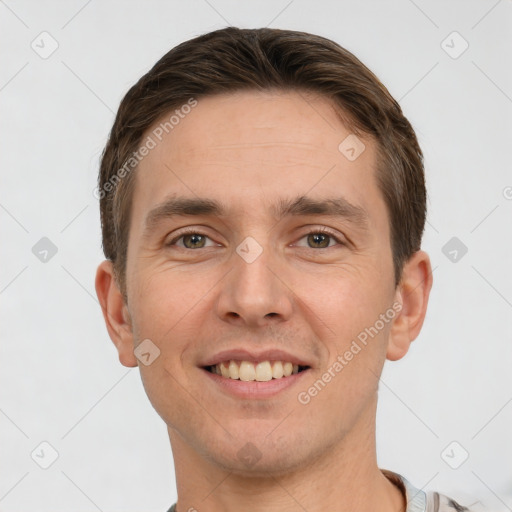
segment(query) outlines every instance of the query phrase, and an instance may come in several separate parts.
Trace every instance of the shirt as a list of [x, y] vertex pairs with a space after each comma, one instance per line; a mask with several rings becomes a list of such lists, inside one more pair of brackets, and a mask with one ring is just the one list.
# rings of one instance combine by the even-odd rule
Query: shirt
[[406, 512], [471, 512], [471, 510], [459, 504], [452, 499], [436, 492], [432, 491], [425, 492], [416, 488], [402, 476], [387, 470], [381, 470], [389, 480], [397, 486], [405, 496], [407, 505]]
[[[454, 500], [436, 492], [431, 491], [427, 492], [420, 490], [416, 488], [402, 476], [396, 473], [386, 470], [381, 470], [387, 478], [399, 488], [405, 496], [407, 505], [406, 512], [471, 512], [470, 509], [460, 505]], [[176, 503], [167, 511], [170, 512], [176, 512]], [[179, 512], [188, 512], [179, 510]]]

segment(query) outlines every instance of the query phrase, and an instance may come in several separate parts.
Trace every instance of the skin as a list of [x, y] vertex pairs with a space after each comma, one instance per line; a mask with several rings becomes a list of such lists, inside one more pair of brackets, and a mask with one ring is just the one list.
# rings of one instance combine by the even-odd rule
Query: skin
[[[375, 177], [375, 141], [360, 137], [366, 148], [356, 160], [350, 162], [337, 148], [351, 132], [343, 125], [327, 99], [293, 92], [245, 92], [200, 99], [197, 106], [143, 159], [137, 170], [127, 257], [127, 304], [123, 300], [109, 260], [99, 264], [95, 285], [111, 339], [117, 347], [122, 365], [140, 367], [143, 384], [152, 405], [167, 424], [176, 470], [179, 512], [194, 508], [199, 511], [396, 511], [406, 510], [401, 492], [381, 473], [376, 462], [375, 423], [378, 383], [384, 362], [402, 358], [422, 327], [432, 282], [430, 261], [426, 253], [418, 250], [405, 265], [400, 285], [395, 288], [388, 214]], [[221, 391], [198, 365], [217, 351], [234, 347], [282, 349], [307, 359], [311, 368], [296, 384], [265, 400], [236, 398]], [[275, 217], [270, 208], [277, 200], [304, 195], [318, 200], [341, 196], [364, 211], [368, 219], [365, 228], [345, 218], [318, 215]], [[144, 236], [145, 219], [151, 210], [173, 195], [221, 200], [228, 208], [226, 216], [178, 216], [164, 219]], [[396, 302], [401, 309], [306, 406], [296, 399], [324, 374], [365, 328], [373, 325]], [[134, 347], [148, 338], [160, 349], [160, 356], [146, 367], [134, 355]], [[255, 262], [247, 263], [235, 249], [249, 235], [264, 249]], [[251, 465], [236, 454], [251, 442], [261, 458]], [[307, 234], [323, 227], [334, 233], [323, 245]], [[207, 239], [178, 238], [187, 225]]]

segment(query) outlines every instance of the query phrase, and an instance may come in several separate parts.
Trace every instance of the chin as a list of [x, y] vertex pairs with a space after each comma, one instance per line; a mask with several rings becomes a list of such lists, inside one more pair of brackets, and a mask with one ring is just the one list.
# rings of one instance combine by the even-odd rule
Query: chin
[[259, 478], [257, 477], [267, 478], [271, 475], [277, 476], [291, 473], [304, 467], [304, 462], [309, 460], [308, 454], [294, 453], [292, 456], [287, 449], [285, 454], [274, 450], [259, 450], [257, 455], [241, 457], [239, 452], [230, 454], [210, 454], [210, 460], [216, 465], [228, 472], [241, 477]]
[[304, 468], [305, 463], [315, 458], [315, 452], [321, 452], [323, 447], [315, 447], [312, 443], [312, 436], [306, 432], [298, 433], [293, 433], [289, 430], [279, 435], [266, 435], [272, 428], [258, 428], [257, 421], [253, 429], [240, 430], [237, 434], [228, 438], [223, 436], [212, 446], [210, 437], [209, 446], [205, 446], [203, 453], [212, 463], [233, 474], [255, 478], [260, 476], [268, 478], [269, 474], [275, 475], [288, 474]]

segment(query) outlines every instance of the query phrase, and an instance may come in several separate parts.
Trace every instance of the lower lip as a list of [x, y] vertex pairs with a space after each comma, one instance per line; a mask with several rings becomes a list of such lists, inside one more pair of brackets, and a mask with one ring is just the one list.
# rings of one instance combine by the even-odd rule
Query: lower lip
[[245, 381], [228, 378], [212, 373], [205, 369], [201, 369], [213, 382], [220, 386], [223, 391], [242, 399], [263, 399], [270, 398], [289, 388], [300, 381], [305, 373], [309, 372], [309, 369], [290, 375], [290, 376], [263, 382], [255, 381]]

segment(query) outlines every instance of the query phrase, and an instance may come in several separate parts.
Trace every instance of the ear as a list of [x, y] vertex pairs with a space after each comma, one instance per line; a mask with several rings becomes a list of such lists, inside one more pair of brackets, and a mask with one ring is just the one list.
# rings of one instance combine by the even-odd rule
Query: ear
[[134, 354], [134, 340], [130, 315], [118, 286], [114, 275], [113, 266], [111, 261], [105, 260], [98, 267], [96, 275], [95, 284], [96, 291], [102, 310], [107, 329], [110, 337], [118, 351], [121, 364], [128, 367], [133, 367], [137, 366], [137, 361]]
[[426, 313], [430, 293], [433, 281], [431, 266], [428, 254], [423, 251], [416, 251], [404, 266], [401, 280], [396, 290], [395, 301], [402, 305], [398, 315], [394, 318], [390, 333], [386, 357], [392, 361], [400, 359], [406, 354], [412, 342], [418, 335], [422, 327]]

